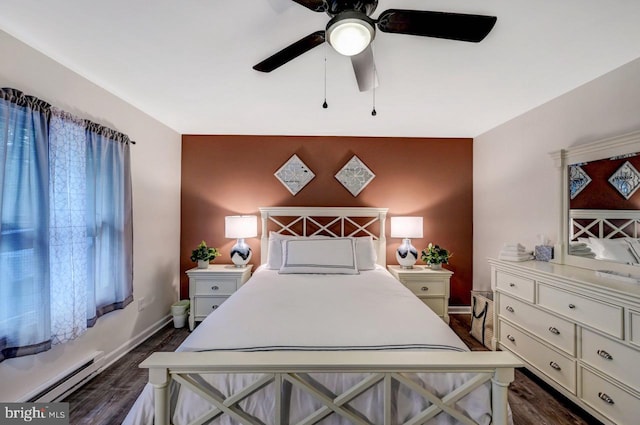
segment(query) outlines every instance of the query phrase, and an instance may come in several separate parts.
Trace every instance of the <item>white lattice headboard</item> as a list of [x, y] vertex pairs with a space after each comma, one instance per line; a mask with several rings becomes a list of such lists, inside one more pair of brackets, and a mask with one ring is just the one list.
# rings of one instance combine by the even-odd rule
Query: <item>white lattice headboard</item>
[[636, 210], [597, 210], [573, 209], [569, 211], [570, 224], [570, 241], [574, 241], [581, 237], [591, 237], [605, 239], [612, 239], [624, 237], [636, 238], [640, 237], [640, 212]]
[[372, 236], [377, 250], [377, 263], [386, 267], [386, 248], [385, 225], [388, 208], [356, 207], [262, 207], [258, 209], [261, 214], [262, 229], [261, 242], [261, 265], [267, 262], [269, 245], [268, 240], [270, 230], [284, 235], [305, 236], [312, 236], [321, 235], [333, 237], [345, 237]]

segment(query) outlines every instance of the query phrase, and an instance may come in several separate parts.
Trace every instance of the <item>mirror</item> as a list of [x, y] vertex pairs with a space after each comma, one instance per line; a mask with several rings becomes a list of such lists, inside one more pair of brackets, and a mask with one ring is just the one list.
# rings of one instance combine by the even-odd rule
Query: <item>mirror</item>
[[612, 270], [622, 272], [640, 274], [640, 131], [620, 136], [574, 147], [552, 153], [561, 174], [562, 189], [561, 194], [560, 234], [563, 240], [555, 249], [560, 253], [555, 261], [597, 270]]

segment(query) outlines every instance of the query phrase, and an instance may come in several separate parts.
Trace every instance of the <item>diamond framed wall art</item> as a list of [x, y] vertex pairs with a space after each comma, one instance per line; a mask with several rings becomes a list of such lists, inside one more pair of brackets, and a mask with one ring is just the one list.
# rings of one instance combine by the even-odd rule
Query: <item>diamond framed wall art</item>
[[630, 162], [626, 161], [610, 176], [609, 181], [624, 198], [628, 200], [636, 191], [640, 186], [640, 174]]
[[279, 168], [274, 175], [289, 191], [294, 196], [308, 184], [315, 176], [315, 175], [298, 156], [295, 154]]
[[355, 198], [376, 176], [355, 154], [342, 168], [335, 176], [335, 177]]

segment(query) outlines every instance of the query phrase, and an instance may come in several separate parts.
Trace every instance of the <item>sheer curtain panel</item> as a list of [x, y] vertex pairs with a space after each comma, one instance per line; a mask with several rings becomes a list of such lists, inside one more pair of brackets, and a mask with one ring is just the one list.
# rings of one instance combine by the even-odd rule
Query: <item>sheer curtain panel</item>
[[50, 348], [49, 253], [48, 142], [48, 124], [49, 104], [14, 89], [0, 89], [0, 361], [12, 357], [37, 353]]

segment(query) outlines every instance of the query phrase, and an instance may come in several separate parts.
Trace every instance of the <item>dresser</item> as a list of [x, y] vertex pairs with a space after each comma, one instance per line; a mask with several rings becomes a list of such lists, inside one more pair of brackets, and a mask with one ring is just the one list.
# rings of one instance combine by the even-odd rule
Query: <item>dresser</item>
[[425, 266], [415, 266], [410, 269], [405, 269], [398, 265], [388, 265], [387, 268], [392, 275], [415, 294], [419, 298], [440, 317], [448, 324], [449, 320], [448, 308], [450, 293], [450, 280], [453, 273], [443, 268], [439, 270], [433, 270]]
[[244, 267], [236, 267], [232, 265], [213, 264], [206, 269], [193, 268], [186, 272], [189, 278], [189, 296], [190, 300], [189, 329], [193, 331], [196, 321], [201, 321], [209, 314], [216, 309], [243, 284], [248, 280], [251, 275], [252, 264]]
[[637, 425], [640, 415], [640, 310], [640, 284], [601, 277], [593, 270], [545, 262], [530, 261], [519, 263], [489, 259], [494, 294], [496, 329], [492, 346], [512, 352], [522, 359], [530, 370], [605, 424]]

